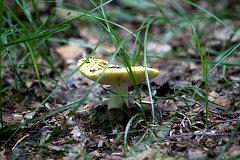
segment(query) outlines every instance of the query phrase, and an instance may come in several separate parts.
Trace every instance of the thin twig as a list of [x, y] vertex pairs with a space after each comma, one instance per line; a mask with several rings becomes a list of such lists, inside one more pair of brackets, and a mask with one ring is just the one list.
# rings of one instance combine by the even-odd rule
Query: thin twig
[[12, 150], [14, 150], [19, 143], [24, 139], [30, 135], [28, 134], [26, 134], [26, 135], [22, 137], [22, 138], [18, 140], [16, 144], [13, 146]]
[[[203, 132], [201, 133], [184, 133], [177, 135], [166, 136], [166, 138], [172, 138], [179, 137], [194, 136], [225, 136], [233, 134], [231, 133], [217, 133], [207, 132]], [[240, 132], [238, 132], [234, 135], [240, 135]]]

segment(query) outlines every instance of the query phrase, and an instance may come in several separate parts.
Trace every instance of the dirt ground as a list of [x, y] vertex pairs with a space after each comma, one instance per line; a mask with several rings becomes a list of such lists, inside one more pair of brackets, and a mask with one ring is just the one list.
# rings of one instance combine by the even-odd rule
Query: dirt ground
[[[189, 48], [180, 51], [176, 49], [187, 47], [189, 43], [193, 43], [193, 34], [190, 27], [186, 28], [183, 32], [179, 32], [164, 43], [155, 40], [153, 36], [168, 29], [166, 25], [155, 24], [150, 28], [147, 50], [149, 54], [147, 61], [149, 66], [159, 69], [159, 75], [150, 81], [151, 91], [154, 103], [154, 124], [153, 119], [148, 87], [145, 82], [138, 85], [140, 90], [143, 110], [139, 109], [137, 103], [136, 92], [133, 87], [129, 87], [129, 97], [130, 107], [121, 110], [115, 109], [107, 110], [107, 103], [109, 96], [108, 86], [96, 85], [89, 93], [86, 99], [81, 100], [93, 83], [78, 72], [74, 73], [62, 83], [63, 78], [67, 77], [75, 70], [78, 59], [87, 55], [93, 50], [74, 44], [68, 44], [57, 42], [49, 42], [49, 47], [53, 49], [54, 64], [61, 73], [60, 77], [47, 68], [41, 70], [42, 77], [47, 76], [42, 80], [43, 92], [43, 97], [47, 97], [56, 90], [47, 100], [41, 99], [38, 83], [30, 78], [19, 91], [11, 90], [3, 94], [3, 121], [5, 125], [0, 132], [0, 159], [33, 159], [37, 160], [46, 159], [124, 159], [132, 160], [161, 159], [219, 159], [223, 157], [228, 158], [238, 159], [240, 155], [240, 72], [239, 68], [240, 56], [239, 49], [221, 65], [215, 68], [208, 77], [208, 117], [206, 118], [205, 82], [203, 80], [202, 65], [199, 59], [197, 48]], [[69, 40], [88, 43], [92, 45], [96, 44], [99, 36], [92, 26], [81, 26], [81, 22], [73, 22], [72, 33], [64, 32], [56, 34], [55, 38], [65, 38]], [[203, 34], [212, 35], [210, 39], [204, 36], [201, 40], [207, 51], [214, 50], [220, 51], [228, 40], [229, 34], [224, 26], [212, 24], [207, 27]], [[6, 68], [3, 77], [3, 86], [10, 86], [14, 81], [14, 76], [10, 68]], [[107, 41], [101, 42], [99, 46], [110, 53], [115, 51], [115, 46]], [[136, 21], [119, 21], [129, 29], [134, 30], [141, 25]], [[125, 141], [125, 129], [131, 118], [138, 113], [140, 114], [132, 122]], [[175, 51], [174, 58], [158, 58], [161, 53], [167, 53]], [[97, 50], [94, 57], [109, 59], [109, 55]], [[228, 44], [229, 48], [239, 43], [239, 38], [232, 38]], [[131, 39], [125, 47], [130, 51], [135, 42]], [[117, 33], [124, 37], [126, 33], [120, 29], [116, 29]], [[208, 60], [216, 59], [216, 54], [209, 54]], [[20, 72], [23, 76], [29, 74], [22, 67]], [[210, 63], [209, 70], [215, 65]], [[233, 26], [239, 24], [230, 21]], [[143, 65], [142, 60], [137, 65]]]

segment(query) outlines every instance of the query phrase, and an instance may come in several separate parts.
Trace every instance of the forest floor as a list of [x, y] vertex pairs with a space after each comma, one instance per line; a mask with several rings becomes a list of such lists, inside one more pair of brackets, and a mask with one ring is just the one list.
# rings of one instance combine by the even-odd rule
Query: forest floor
[[[41, 68], [41, 76], [46, 78], [42, 78], [42, 95], [37, 81], [33, 79], [28, 79], [25, 86], [17, 90], [13, 89], [3, 94], [3, 121], [5, 125], [1, 130], [0, 143], [0, 155], [1, 159], [64, 159], [136, 159], [140, 160], [149, 159], [201, 159], [240, 158], [240, 71], [239, 67], [240, 57], [239, 49], [234, 50], [234, 54], [214, 69], [208, 76], [208, 84], [204, 81], [201, 62], [194, 42], [192, 29], [190, 25], [181, 32], [176, 33], [164, 42], [159, 42], [155, 36], [169, 30], [168, 26], [160, 24], [153, 24], [150, 29], [147, 45], [148, 56], [147, 61], [148, 66], [159, 69], [160, 73], [157, 77], [149, 81], [153, 100], [154, 111], [153, 115], [147, 83], [142, 83], [138, 85], [141, 95], [143, 110], [139, 109], [134, 87], [129, 87], [129, 97], [130, 107], [126, 111], [112, 110], [107, 110], [107, 103], [109, 96], [108, 86], [95, 85], [86, 98], [80, 104], [78, 100], [85, 96], [93, 82], [84, 77], [78, 72], [72, 74], [76, 69], [78, 59], [88, 56], [92, 49], [71, 43], [49, 42], [49, 47], [52, 48], [54, 64], [58, 69], [60, 77], [47, 68]], [[202, 34], [201, 41], [206, 51], [210, 52], [207, 58], [212, 62], [216, 62], [216, 54], [211, 54], [211, 50], [222, 52], [239, 43], [239, 37], [229, 38], [231, 35], [225, 27], [215, 23], [207, 26], [199, 23], [198, 28], [205, 28]], [[100, 36], [94, 27], [86, 25], [81, 25], [81, 22], [75, 21], [69, 30], [55, 35], [55, 39], [64, 39], [89, 44], [93, 46], [97, 43]], [[3, 76], [3, 86], [9, 86], [14, 83], [14, 77], [11, 68], [5, 68]], [[118, 20], [122, 25], [131, 30], [136, 30], [141, 24], [136, 20]], [[111, 54], [116, 48], [106, 38], [98, 46]], [[97, 50], [93, 57], [109, 59], [110, 55]], [[135, 40], [129, 40], [125, 47], [127, 51], [131, 50]], [[34, 75], [34, 70], [24, 71], [24, 67], [19, 70], [23, 77], [30, 72]], [[129, 130], [125, 130], [131, 118], [138, 113], [142, 116], [137, 116], [131, 123]], [[127, 34], [120, 29], [116, 29], [116, 33], [123, 37]], [[227, 22], [235, 28], [239, 22], [229, 21]], [[214, 67], [216, 63], [208, 63], [209, 71]], [[165, 56], [174, 51], [174, 59]], [[140, 60], [137, 65], [144, 65]], [[196, 9], [186, 7], [194, 12]], [[40, 97], [48, 97], [46, 101]], [[184, 47], [186, 50], [177, 50]], [[118, 61], [113, 62], [120, 65]], [[206, 95], [206, 85], [208, 90]]]

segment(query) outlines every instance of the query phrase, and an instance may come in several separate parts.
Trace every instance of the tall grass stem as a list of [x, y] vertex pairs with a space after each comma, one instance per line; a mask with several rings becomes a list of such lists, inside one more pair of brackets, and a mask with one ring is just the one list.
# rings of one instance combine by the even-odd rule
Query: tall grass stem
[[2, 73], [1, 75], [2, 71], [2, 35], [3, 21], [2, 22], [3, 18], [3, 14], [4, 4], [4, 0], [0, 0], [0, 128], [4, 127], [3, 126], [3, 122], [2, 115], [3, 115], [2, 110], [2, 75], [1, 77]]

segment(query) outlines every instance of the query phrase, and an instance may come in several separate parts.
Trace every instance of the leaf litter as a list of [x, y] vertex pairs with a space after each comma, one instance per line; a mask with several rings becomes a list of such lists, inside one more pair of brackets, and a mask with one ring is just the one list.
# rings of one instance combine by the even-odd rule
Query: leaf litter
[[[159, 76], [150, 81], [154, 102], [156, 122], [148, 130], [149, 124], [139, 117], [133, 122], [129, 131], [127, 141], [130, 147], [129, 152], [124, 153], [124, 131], [130, 117], [141, 111], [136, 105], [137, 101], [134, 89], [130, 87], [130, 99], [132, 103], [127, 111], [107, 111], [106, 103], [108, 91], [105, 87], [98, 85], [92, 90], [87, 101], [75, 110], [68, 110], [60, 112], [36, 122], [30, 123], [19, 128], [18, 133], [11, 130], [1, 134], [0, 156], [6, 159], [15, 156], [19, 159], [85, 159], [89, 158], [96, 159], [173, 159], [183, 157], [190, 159], [207, 158], [218, 158], [222, 153], [224, 157], [239, 156], [240, 142], [240, 108], [240, 100], [239, 69], [233, 67], [227, 69], [225, 75], [231, 78], [233, 83], [227, 83], [221, 68], [217, 68], [209, 77], [210, 90], [208, 95], [210, 116], [206, 121], [204, 106], [204, 100], [193, 86], [202, 80], [201, 63], [188, 62], [164, 59], [148, 59], [149, 63], [160, 70]], [[34, 80], [28, 80], [25, 88], [20, 91], [21, 97], [16, 97], [13, 89], [3, 96], [3, 121], [6, 126], [10, 126], [27, 119], [31, 119], [76, 101], [83, 96], [91, 83], [79, 75], [75, 74], [67, 80], [49, 101], [36, 112], [30, 112], [40, 104], [37, 100], [40, 96], [38, 86]], [[62, 57], [55, 60], [59, 70], [67, 76], [72, 72], [77, 61], [90, 48], [69, 44], [63, 45], [59, 44], [54, 50]], [[153, 40], [148, 47], [149, 52], [168, 52], [187, 45], [189, 39], [180, 34], [178, 39], [158, 46]], [[142, 100], [147, 120], [151, 122], [151, 107], [146, 83], [140, 84]], [[98, 35], [95, 31], [85, 27], [79, 30], [80, 40], [95, 46]], [[214, 32], [222, 32], [213, 36], [218, 44], [210, 46], [218, 48], [222, 42], [227, 40], [225, 34], [229, 35], [226, 30], [219, 29]], [[44, 80], [45, 94], [48, 95], [60, 79], [54, 77], [52, 81]], [[116, 48], [105, 42], [99, 46], [111, 54]], [[7, 86], [13, 82], [13, 75], [4, 74], [5, 81], [3, 86]], [[188, 54], [193, 57], [197, 55], [194, 49], [179, 53], [180, 57]], [[239, 62], [239, 54], [235, 54], [233, 59], [229, 59], [229, 61]], [[27, 88], [33, 91], [35, 98], [27, 94]], [[97, 56], [104, 58], [107, 56], [98, 50]], [[199, 92], [204, 93], [204, 83], [198, 88]], [[237, 39], [234, 36], [232, 44]], [[48, 71], [42, 74], [49, 75]], [[129, 22], [130, 27], [135, 28]]]

